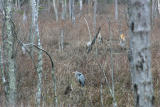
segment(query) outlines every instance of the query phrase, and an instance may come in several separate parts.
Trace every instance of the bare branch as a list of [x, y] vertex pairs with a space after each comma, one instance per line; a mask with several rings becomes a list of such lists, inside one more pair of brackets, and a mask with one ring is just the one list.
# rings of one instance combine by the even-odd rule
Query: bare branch
[[92, 38], [90, 37], [92, 37], [89, 26], [87, 21], [85, 17], [84, 18], [85, 22], [86, 22], [89, 34], [90, 38], [90, 42]]

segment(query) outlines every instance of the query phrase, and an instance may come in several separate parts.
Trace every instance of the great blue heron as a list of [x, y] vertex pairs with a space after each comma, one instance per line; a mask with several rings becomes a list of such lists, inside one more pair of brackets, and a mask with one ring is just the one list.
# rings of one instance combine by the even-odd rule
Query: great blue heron
[[85, 83], [85, 78], [83, 74], [77, 71], [76, 71], [72, 73], [75, 73], [75, 76], [76, 78], [79, 82], [82, 87], [84, 87]]
[[91, 45], [91, 41], [89, 41], [86, 43], [86, 47], [89, 48]]

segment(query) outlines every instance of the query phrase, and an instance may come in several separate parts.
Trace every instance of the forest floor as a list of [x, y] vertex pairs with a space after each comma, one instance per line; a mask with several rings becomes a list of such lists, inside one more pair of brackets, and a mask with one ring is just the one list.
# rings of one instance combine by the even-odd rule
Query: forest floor
[[[39, 18], [39, 28], [41, 38], [42, 46], [52, 57], [54, 62], [55, 69], [55, 73], [57, 85], [57, 89], [58, 107], [91, 107], [98, 107], [102, 106], [102, 100], [104, 107], [112, 107], [112, 97], [108, 87], [112, 87], [112, 79], [111, 77], [112, 71], [110, 53], [107, 48], [110, 48], [109, 42], [109, 38], [112, 34], [113, 65], [114, 77], [115, 92], [115, 96], [117, 103], [119, 107], [133, 107], [133, 95], [132, 90], [131, 79], [129, 69], [129, 63], [127, 55], [127, 50], [129, 46], [129, 41], [128, 30], [125, 13], [122, 11], [125, 7], [122, 6], [119, 11], [119, 21], [114, 21], [114, 10], [113, 6], [107, 7], [105, 12], [102, 11], [97, 14], [96, 31], [101, 27], [101, 34], [103, 38], [103, 44], [96, 43], [90, 53], [87, 53], [86, 44], [89, 40], [89, 35], [86, 23], [85, 24], [84, 16], [87, 20], [91, 31], [92, 39], [95, 34], [93, 27], [93, 12], [87, 12], [87, 8], [84, 8], [84, 13], [80, 16], [77, 15], [76, 20], [74, 25], [68, 17], [65, 21], [58, 20], [60, 21], [56, 22], [53, 15], [53, 11], [40, 11]], [[18, 105], [23, 106], [35, 106], [36, 99], [35, 99], [37, 88], [37, 73], [34, 68], [32, 61], [29, 55], [23, 55], [20, 45], [16, 45], [17, 47], [17, 89], [18, 93], [17, 97]], [[155, 107], [159, 107], [157, 106], [160, 105], [160, 65], [160, 35], [160, 21], [159, 17], [154, 20], [154, 23], [152, 28], [151, 41], [151, 48], [150, 48], [152, 55], [152, 66], [151, 70], [153, 75], [154, 92], [155, 98]], [[44, 54], [43, 58], [42, 97], [42, 105], [44, 107], [53, 105], [53, 85], [51, 71], [51, 65], [48, 57]], [[26, 43], [28, 42], [31, 20], [31, 16], [29, 12], [26, 14], [28, 18], [26, 22], [22, 22], [23, 16], [21, 12], [17, 11], [14, 17], [15, 23], [17, 28], [17, 34], [19, 39]], [[85, 87], [81, 87], [75, 78], [73, 72], [78, 71], [83, 73], [86, 79]], [[119, 38], [120, 33], [124, 34], [126, 38], [126, 50], [121, 50], [119, 43]], [[64, 29], [64, 50], [62, 51], [59, 50], [59, 44], [61, 32], [61, 29]], [[0, 77], [0, 99], [4, 99], [4, 94], [2, 85], [1, 76]], [[106, 82], [103, 71], [103, 69], [109, 82], [109, 85]], [[37, 61], [37, 53], [35, 52], [34, 60]], [[109, 24], [111, 29], [111, 34], [109, 33]], [[2, 105], [4, 104], [4, 100], [0, 100]], [[69, 86], [73, 89], [67, 91]], [[111, 22], [108, 24], [109, 19]]]

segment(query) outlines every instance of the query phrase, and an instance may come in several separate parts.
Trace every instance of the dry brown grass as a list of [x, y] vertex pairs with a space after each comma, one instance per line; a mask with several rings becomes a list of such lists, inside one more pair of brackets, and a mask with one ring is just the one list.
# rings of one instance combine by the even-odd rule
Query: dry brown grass
[[[102, 72], [98, 65], [99, 64], [103, 66], [105, 65], [105, 72], [111, 85], [111, 73], [110, 56], [107, 50], [108, 46], [109, 33], [108, 29], [107, 18], [109, 16], [113, 18], [113, 6], [110, 6], [111, 11], [107, 11], [108, 14], [102, 14], [97, 15], [97, 27], [102, 26], [101, 34], [102, 34], [104, 39], [104, 43], [98, 47], [98, 56], [96, 56], [95, 51], [95, 45], [91, 53], [87, 54], [85, 45], [89, 38], [87, 27], [83, 18], [84, 16], [87, 19], [92, 33], [93, 35], [93, 14], [84, 12], [82, 17], [77, 17], [75, 26], [72, 24], [70, 20], [67, 19], [62, 25], [61, 21], [57, 22], [46, 12], [42, 12], [39, 17], [39, 24], [41, 40], [44, 49], [48, 51], [51, 55], [54, 61], [55, 67], [55, 72], [57, 84], [57, 88], [58, 106], [61, 107], [71, 106], [72, 107], [89, 107], [87, 106], [97, 107], [101, 106], [100, 97], [100, 84], [103, 83], [103, 98], [104, 106], [108, 107], [112, 106], [112, 98]], [[19, 106], [35, 106], [35, 98], [37, 78], [37, 74], [34, 69], [31, 59], [28, 55], [22, 55], [21, 49], [18, 45], [17, 70], [17, 77], [18, 103]], [[119, 107], [133, 107], [133, 98], [130, 77], [129, 68], [129, 64], [126, 53], [120, 51], [117, 41], [113, 42], [113, 49], [114, 51], [118, 50], [119, 54], [113, 54], [115, 81], [115, 93], [117, 102]], [[153, 78], [155, 97], [155, 104], [156, 106], [160, 105], [159, 101], [160, 99], [159, 93], [160, 87], [159, 83], [160, 71], [159, 67], [160, 63], [159, 44], [158, 42], [160, 38], [158, 34], [159, 34], [160, 20], [156, 19], [151, 38], [151, 42], [153, 47], [156, 51], [152, 52], [152, 66]], [[47, 56], [44, 55], [43, 60], [43, 73], [42, 106], [49, 106], [53, 105], [53, 90], [51, 72], [51, 65]], [[19, 38], [25, 42], [28, 41], [30, 18], [28, 18], [28, 21], [24, 26], [20, 21], [23, 16], [17, 13], [16, 20], [16, 24], [19, 29], [19, 33], [18, 34]], [[75, 69], [81, 72], [85, 75], [86, 81], [85, 87], [83, 88], [79, 86], [72, 73]], [[59, 42], [60, 30], [63, 25], [64, 28], [64, 52], [59, 52], [59, 48], [58, 46]], [[112, 23], [111, 27], [113, 32], [113, 39], [118, 40], [118, 24]], [[123, 31], [123, 33], [127, 33], [126, 21], [123, 14], [120, 12], [120, 17], [122, 20], [121, 24], [122, 24], [121, 28]], [[72, 90], [68, 94], [64, 94], [66, 87], [72, 85]], [[0, 95], [4, 96], [3, 91], [0, 91]], [[127, 37], [127, 43], [128, 41], [128, 35]], [[35, 56], [35, 62], [36, 60], [36, 54]], [[0, 90], [3, 90], [1, 86]], [[0, 84], [2, 84], [1, 81], [0, 79]]]

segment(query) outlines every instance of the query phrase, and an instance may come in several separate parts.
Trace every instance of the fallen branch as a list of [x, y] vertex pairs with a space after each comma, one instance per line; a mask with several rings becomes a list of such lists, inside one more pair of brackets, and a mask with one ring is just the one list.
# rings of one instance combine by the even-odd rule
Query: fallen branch
[[84, 18], [85, 22], [86, 22], [89, 34], [90, 38], [90, 42], [92, 38], [90, 37], [92, 37], [89, 26], [87, 21], [85, 17]]
[[101, 27], [99, 27], [99, 28], [91, 43], [91, 44], [88, 49], [87, 53], [89, 53], [92, 49], [93, 44], [94, 45], [99, 33], [101, 29]]

